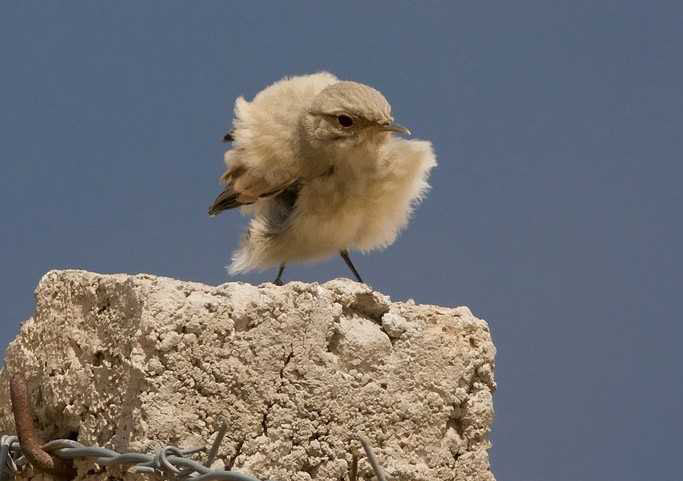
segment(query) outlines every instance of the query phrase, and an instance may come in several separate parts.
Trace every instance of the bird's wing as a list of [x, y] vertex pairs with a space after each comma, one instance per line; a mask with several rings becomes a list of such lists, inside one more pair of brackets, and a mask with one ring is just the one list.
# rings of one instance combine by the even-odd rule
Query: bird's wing
[[302, 178], [314, 177], [322, 162], [308, 162], [300, 155], [296, 147], [300, 120], [312, 98], [328, 85], [336, 82], [336, 77], [325, 72], [311, 76], [296, 77], [277, 82], [256, 95], [250, 103], [240, 96], [235, 102], [235, 118], [232, 129], [225, 134], [223, 141], [234, 142], [233, 148], [226, 153], [225, 161], [230, 167], [222, 178], [225, 188], [209, 209], [209, 214], [214, 215], [224, 210], [254, 203], [261, 199], [279, 194]]
[[255, 169], [250, 169], [241, 164], [236, 163], [220, 178], [226, 187], [217, 197], [209, 209], [209, 215], [214, 216], [222, 211], [246, 205], [250, 205], [259, 200], [277, 195], [299, 180], [292, 176], [280, 176], [274, 177], [264, 176]]

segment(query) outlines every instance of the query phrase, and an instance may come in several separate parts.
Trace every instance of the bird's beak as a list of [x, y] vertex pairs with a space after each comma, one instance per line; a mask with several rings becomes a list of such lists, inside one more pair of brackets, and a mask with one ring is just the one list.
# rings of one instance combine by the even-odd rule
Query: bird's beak
[[400, 125], [396, 123], [390, 123], [392, 124], [382, 125], [380, 127], [383, 131], [387, 131], [401, 133], [407, 135], [411, 135], [411, 131], [407, 128]]

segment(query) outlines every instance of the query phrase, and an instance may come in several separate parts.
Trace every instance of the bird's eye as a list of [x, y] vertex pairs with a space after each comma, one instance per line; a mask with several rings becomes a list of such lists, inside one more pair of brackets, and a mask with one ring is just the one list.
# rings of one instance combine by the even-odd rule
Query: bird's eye
[[342, 127], [347, 128], [353, 125], [353, 119], [349, 116], [344, 114], [337, 116], [337, 119], [339, 123]]

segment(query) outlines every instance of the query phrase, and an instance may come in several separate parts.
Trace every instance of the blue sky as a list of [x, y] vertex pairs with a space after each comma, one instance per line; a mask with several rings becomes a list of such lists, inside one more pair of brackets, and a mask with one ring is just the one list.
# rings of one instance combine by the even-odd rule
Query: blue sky
[[[678, 302], [681, 294], [682, 191], [683, 3], [662, 1], [374, 2], [182, 2], [169, 0], [133, 2], [3, 2], [0, 8], [0, 132], [1, 295], [5, 318], [0, 331], [0, 343], [5, 347], [33, 308], [32, 291], [43, 273], [52, 268], [80, 268], [100, 272], [144, 272], [215, 284], [229, 280], [224, 268], [247, 220], [232, 212], [209, 220], [205, 210], [218, 192], [224, 146], [218, 141], [230, 124], [234, 97], [252, 95], [285, 75], [323, 70], [377, 87], [389, 98], [397, 121], [411, 128], [415, 137], [432, 140], [439, 158], [429, 196], [420, 206], [409, 229], [386, 251], [353, 259], [369, 284], [395, 298], [442, 305], [466, 305], [489, 322], [498, 349], [496, 411], [492, 455], [494, 473], [501, 480], [677, 480], [683, 397], [680, 342], [683, 330]], [[312, 266], [292, 266], [285, 278], [320, 282], [348, 274], [340, 259]], [[274, 271], [236, 278], [254, 283], [272, 280]]]

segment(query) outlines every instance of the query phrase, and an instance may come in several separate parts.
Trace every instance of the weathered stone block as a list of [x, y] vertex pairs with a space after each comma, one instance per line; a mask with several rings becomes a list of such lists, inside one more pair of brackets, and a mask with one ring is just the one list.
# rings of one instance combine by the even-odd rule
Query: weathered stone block
[[[78, 434], [78, 441], [124, 451], [147, 451], [169, 444], [185, 447], [205, 445], [225, 420], [230, 428], [218, 454], [222, 464], [264, 480], [347, 480], [355, 434], [367, 436], [390, 480], [492, 480], [487, 453], [493, 413], [492, 396], [495, 351], [486, 322], [473, 316], [467, 307], [449, 308], [392, 301], [362, 284], [340, 279], [320, 285], [295, 282], [282, 286], [229, 283], [216, 287], [147, 275], [102, 275], [74, 270], [48, 272], [36, 290], [37, 310], [8, 349], [0, 387], [0, 431], [14, 432], [7, 388], [8, 371], [23, 374], [29, 383], [35, 418], [46, 439]], [[79, 477], [94, 479], [88, 462], [79, 462]], [[373, 473], [363, 458], [359, 474], [368, 480]]]

